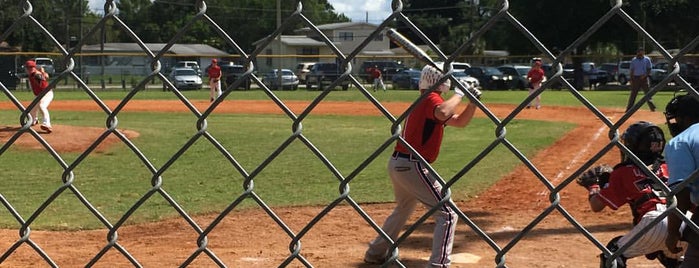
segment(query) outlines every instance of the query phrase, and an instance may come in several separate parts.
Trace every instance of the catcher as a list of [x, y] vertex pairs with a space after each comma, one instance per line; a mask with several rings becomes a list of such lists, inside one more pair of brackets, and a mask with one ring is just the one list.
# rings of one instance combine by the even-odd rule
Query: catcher
[[[634, 228], [627, 234], [613, 238], [606, 246], [611, 252], [615, 252], [627, 243], [644, 228], [659, 216], [666, 208], [666, 201], [656, 186], [656, 181], [647, 176], [628, 156], [623, 156], [622, 162], [613, 167], [602, 165], [591, 168], [582, 174], [577, 180], [578, 184], [585, 187], [589, 190], [589, 202], [591, 209], [595, 212], [600, 212], [606, 207], [616, 210], [628, 202], [632, 212]], [[665, 143], [664, 133], [659, 127], [649, 122], [639, 121], [628, 127], [621, 138], [625, 146], [639, 158], [657, 177], [666, 182], [668, 177], [667, 168], [662, 155]], [[616, 259], [616, 267], [626, 267], [626, 260], [632, 258], [644, 255], [649, 259], [658, 259], [664, 267], [679, 267], [678, 255], [671, 253], [664, 243], [667, 233], [667, 218], [664, 219], [647, 231]], [[600, 267], [614, 267], [606, 265], [608, 258], [603, 252], [600, 256], [601, 262]]]

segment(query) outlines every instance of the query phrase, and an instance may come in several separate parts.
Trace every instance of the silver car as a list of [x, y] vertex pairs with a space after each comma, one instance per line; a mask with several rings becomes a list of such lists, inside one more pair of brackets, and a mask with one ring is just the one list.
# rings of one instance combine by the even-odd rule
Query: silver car
[[197, 71], [191, 68], [185, 67], [181, 67], [179, 68], [174, 68], [169, 75], [169, 78], [179, 90], [192, 89], [202, 89], [202, 78], [198, 75]]
[[268, 87], [273, 90], [280, 89], [278, 88], [285, 89], [297, 90], [299, 83], [299, 79], [296, 74], [292, 71], [288, 69], [281, 69], [281, 87], [280, 86], [279, 73], [279, 69], [273, 69], [263, 75], [262, 82]]

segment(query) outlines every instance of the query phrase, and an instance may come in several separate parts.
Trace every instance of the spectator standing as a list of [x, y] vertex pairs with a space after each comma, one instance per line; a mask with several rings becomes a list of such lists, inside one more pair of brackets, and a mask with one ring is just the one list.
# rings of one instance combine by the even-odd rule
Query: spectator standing
[[220, 80], [222, 76], [221, 68], [217, 63], [217, 59], [212, 59], [211, 64], [208, 69], [209, 82], [210, 90], [210, 101], [212, 102], [222, 94], [221, 90], [221, 86]]
[[[686, 180], [699, 169], [699, 97], [688, 94], [674, 97], [666, 106], [665, 116], [670, 132], [673, 136], [665, 147], [665, 151], [669, 174], [668, 185], [672, 187]], [[669, 234], [666, 243], [667, 247], [676, 252], [683, 250], [677, 244], [681, 238], [689, 243], [684, 255], [683, 268], [699, 267], [699, 234], [695, 233], [690, 227], [686, 227], [682, 233], [681, 228], [681, 219], [672, 212], [668, 217], [668, 230]], [[695, 179], [676, 194], [677, 208], [684, 213], [692, 211], [691, 221], [699, 225], [699, 214], [696, 208], [699, 203], [699, 179]]]
[[[38, 96], [48, 88], [49, 82], [48, 84], [49, 75], [42, 69], [40, 70], [36, 68], [36, 62], [32, 60], [25, 61], [25, 70], [28, 75], [28, 79], [34, 95]], [[52, 127], [48, 108], [54, 97], [53, 89], [48, 89], [41, 99], [38, 106], [35, 106], [30, 112], [32, 119], [32, 125], [38, 124], [38, 114], [40, 109], [42, 116], [42, 120], [40, 128], [48, 133], [52, 133]]]
[[[532, 67], [527, 74], [527, 78], [529, 82], [529, 95], [532, 95], [537, 90], [541, 87], [541, 85], [545, 78], [545, 73], [542, 67], [542, 60], [539, 58], [534, 58]], [[540, 110], [541, 95], [537, 95], [535, 98], [535, 108]], [[529, 103], [526, 108], [528, 109], [532, 107], [532, 103]]]
[[[643, 90], [644, 94], [647, 94], [649, 90], [649, 77], [651, 72], [652, 64], [650, 58], [644, 55], [644, 49], [640, 47], [637, 51], [636, 56], [631, 60], [630, 65], [630, 71], [631, 85], [630, 94], [626, 110], [627, 112], [634, 104], [640, 88]], [[648, 105], [651, 111], [655, 111], [656, 107], [651, 98], [648, 98]]]

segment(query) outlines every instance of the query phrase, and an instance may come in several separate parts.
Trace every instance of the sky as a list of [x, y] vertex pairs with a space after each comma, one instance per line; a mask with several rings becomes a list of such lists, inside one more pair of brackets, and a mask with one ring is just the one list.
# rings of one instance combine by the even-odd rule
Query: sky
[[[374, 24], [380, 24], [384, 19], [390, 15], [391, 11], [391, 0], [327, 0], [334, 8], [337, 13], [341, 13], [348, 17], [355, 22], [362, 22], [367, 21]], [[89, 5], [91, 9], [101, 13], [105, 2], [105, 0], [89, 0]]]

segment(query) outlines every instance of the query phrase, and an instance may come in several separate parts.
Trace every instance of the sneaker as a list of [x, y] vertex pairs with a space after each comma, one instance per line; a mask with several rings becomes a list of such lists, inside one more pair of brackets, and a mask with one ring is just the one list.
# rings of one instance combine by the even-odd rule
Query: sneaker
[[536, 108], [537, 110], [540, 109], [540, 105], [537, 105]]
[[52, 132], [52, 128], [49, 126], [42, 124], [40, 127], [40, 128], [48, 133], [51, 133]]
[[532, 106], [528, 105], [527, 104], [526, 109], [530, 109], [531, 107]]

